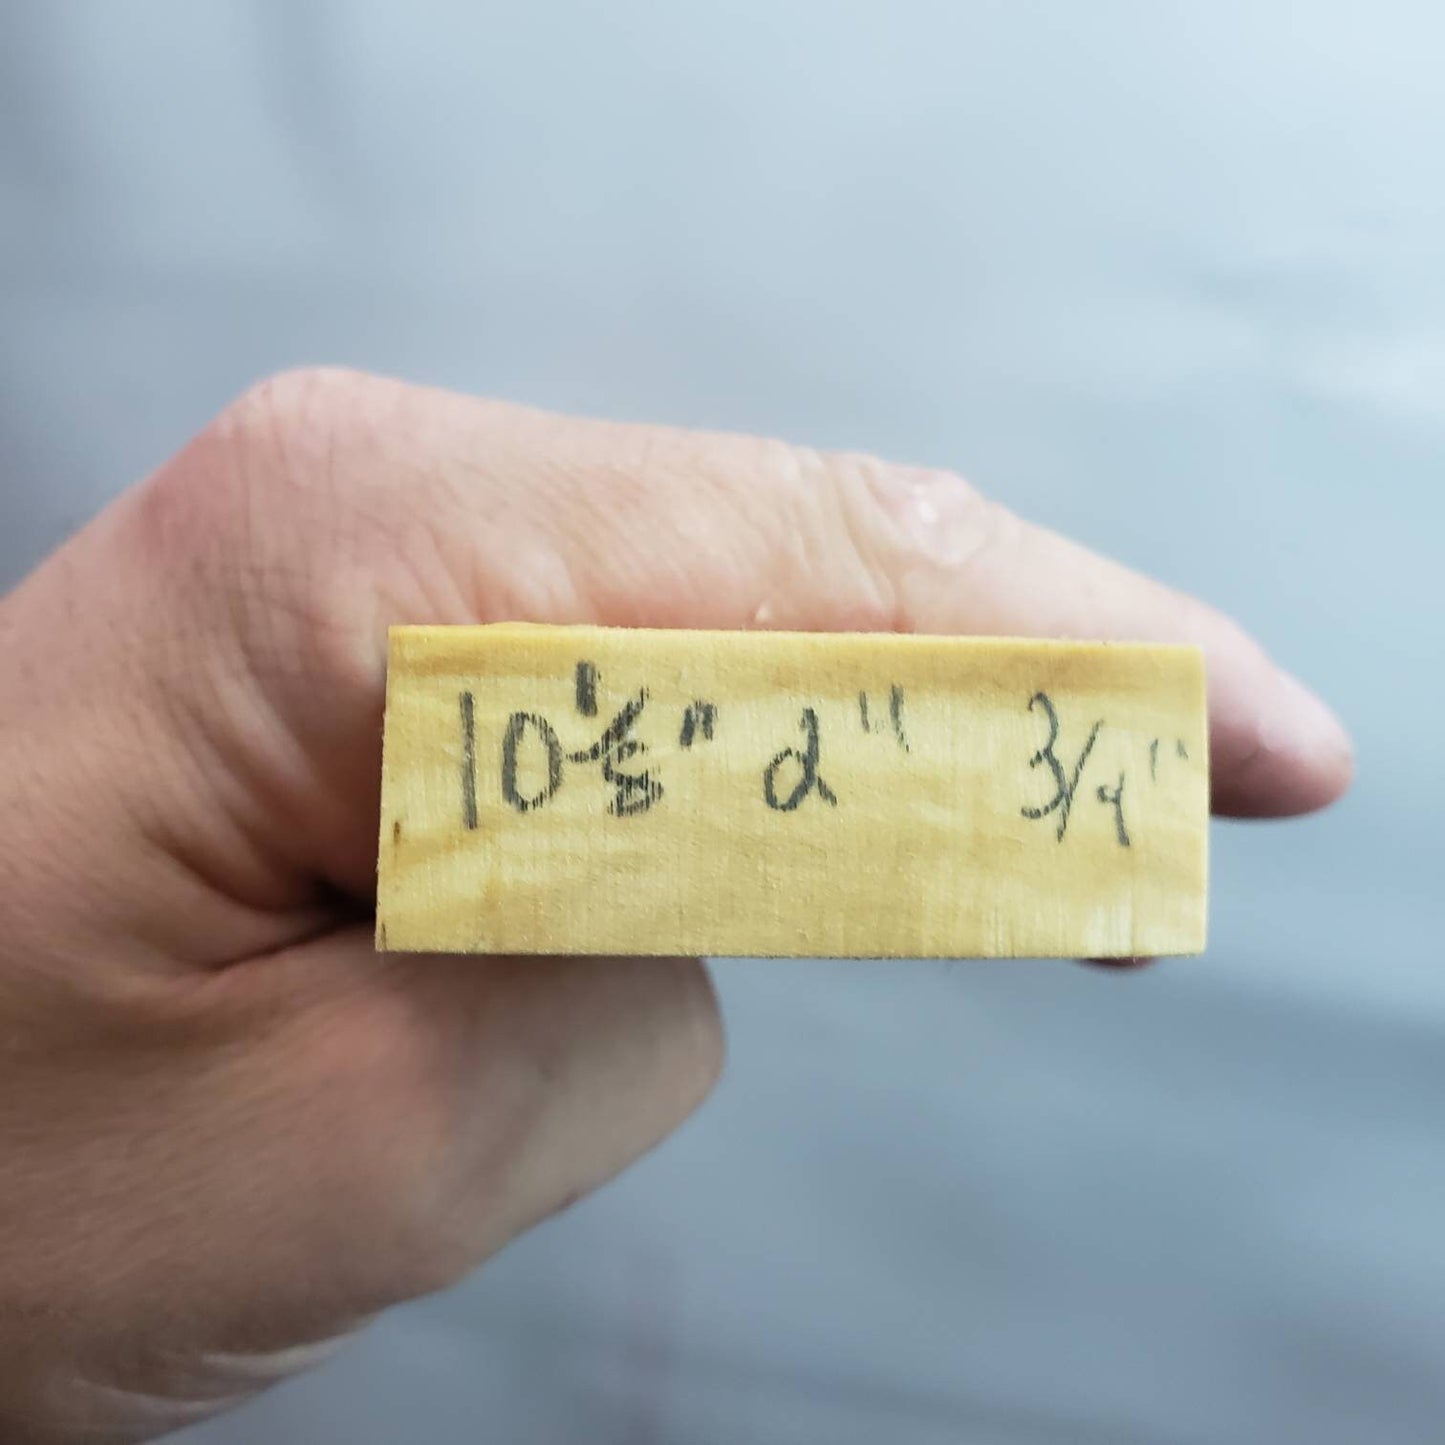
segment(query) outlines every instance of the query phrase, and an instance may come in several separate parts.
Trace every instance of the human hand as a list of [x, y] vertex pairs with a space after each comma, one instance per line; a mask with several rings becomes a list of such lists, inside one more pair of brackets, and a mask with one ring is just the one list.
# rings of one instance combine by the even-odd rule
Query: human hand
[[1193, 641], [1207, 649], [1215, 809], [1235, 814], [1287, 814], [1325, 805], [1348, 785], [1349, 743], [1331, 715], [1220, 615], [1014, 518], [955, 477], [749, 439], [575, 421], [336, 371], [287, 375], [253, 390], [164, 468], [91, 523], [0, 604], [0, 812], [10, 825], [0, 881], [0, 1437], [15, 1442], [134, 1441], [204, 1416], [307, 1364], [382, 1308], [453, 1282], [523, 1229], [593, 1188], [663, 1137], [704, 1097], [722, 1062], [721, 1028], [707, 976], [697, 960], [392, 957], [373, 952], [371, 924], [386, 626], [513, 619], [627, 625], [892, 630]]

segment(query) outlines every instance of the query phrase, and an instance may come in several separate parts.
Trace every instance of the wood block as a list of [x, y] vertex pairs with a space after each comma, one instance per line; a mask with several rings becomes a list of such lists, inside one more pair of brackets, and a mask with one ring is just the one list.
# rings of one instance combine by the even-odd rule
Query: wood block
[[1197, 953], [1206, 943], [1208, 760], [1203, 658], [1190, 647], [918, 636], [637, 630], [503, 625], [394, 628], [390, 640], [377, 909], [377, 947], [398, 951], [815, 956], [1123, 956]]

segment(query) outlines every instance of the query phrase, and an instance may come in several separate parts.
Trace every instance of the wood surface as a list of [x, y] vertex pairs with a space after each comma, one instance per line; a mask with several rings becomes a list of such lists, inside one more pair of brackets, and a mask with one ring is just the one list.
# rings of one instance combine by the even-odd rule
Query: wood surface
[[1202, 654], [1190, 647], [886, 635], [631, 630], [504, 625], [394, 628], [389, 645], [376, 943], [389, 951], [816, 956], [1121, 956], [1198, 953], [1205, 946], [1208, 794], [1207, 728]]

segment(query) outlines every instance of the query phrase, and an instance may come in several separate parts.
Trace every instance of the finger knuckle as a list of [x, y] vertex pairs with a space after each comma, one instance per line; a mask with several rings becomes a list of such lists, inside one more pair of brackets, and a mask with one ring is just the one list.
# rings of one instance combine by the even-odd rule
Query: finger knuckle
[[[747, 513], [749, 546], [759, 548], [771, 561], [755, 570], [768, 590], [756, 610], [756, 621], [771, 626], [827, 627], [842, 630], [888, 630], [895, 614], [891, 583], [871, 529], [861, 468], [864, 459], [768, 439], [745, 441], [743, 453], [732, 458], [735, 478], [747, 478], [751, 484], [733, 489]], [[776, 607], [775, 597], [785, 598], [786, 613]]]
[[868, 582], [864, 596], [874, 609], [876, 625], [899, 632], [915, 631], [925, 622], [917, 603], [921, 594], [934, 592], [940, 574], [958, 577], [1001, 536], [1008, 516], [955, 472], [897, 465], [866, 454], [844, 453], [825, 459], [836, 510], [859, 575]]
[[128, 513], [125, 535], [137, 566], [167, 596], [176, 615], [194, 618], [190, 626], [237, 636], [247, 657], [258, 666], [310, 667], [315, 648], [328, 646], [353, 605], [356, 564], [365, 565], [366, 547], [357, 539], [371, 530], [366, 500], [349, 482], [360, 471], [350, 460], [368, 450], [368, 437], [393, 403], [397, 384], [339, 369], [310, 368], [274, 374], [250, 387], [140, 489]]
[[263, 545], [271, 525], [276, 530], [294, 519], [281, 516], [281, 496], [289, 492], [301, 497], [329, 474], [337, 440], [351, 406], [354, 381], [347, 373], [317, 369], [281, 373], [256, 383], [223, 410], [198, 436], [142, 486], [132, 512], [133, 534], [147, 553], [169, 565], [202, 561]]
[[212, 425], [217, 441], [249, 458], [258, 474], [285, 479], [301, 485], [325, 472], [338, 438], [353, 427], [364, 414], [377, 389], [388, 384], [345, 368], [309, 367], [280, 372], [256, 382], [222, 412]]

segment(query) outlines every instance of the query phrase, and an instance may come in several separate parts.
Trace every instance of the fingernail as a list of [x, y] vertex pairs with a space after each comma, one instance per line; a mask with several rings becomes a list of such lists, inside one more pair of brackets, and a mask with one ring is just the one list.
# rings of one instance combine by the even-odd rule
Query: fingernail
[[1261, 739], [1269, 750], [1352, 762], [1354, 749], [1350, 734], [1336, 713], [1315, 693], [1293, 675], [1281, 671], [1276, 702], [1267, 706], [1261, 728]]

